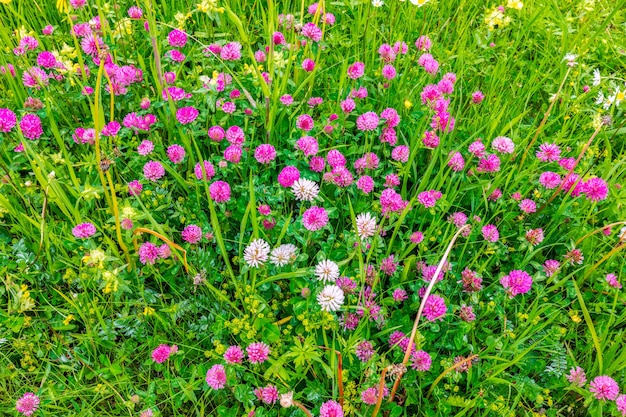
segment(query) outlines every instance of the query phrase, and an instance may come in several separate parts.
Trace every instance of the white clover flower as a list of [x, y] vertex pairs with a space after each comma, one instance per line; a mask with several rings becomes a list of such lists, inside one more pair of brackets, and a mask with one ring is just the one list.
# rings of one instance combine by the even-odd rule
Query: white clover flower
[[329, 260], [324, 260], [317, 265], [315, 269], [315, 274], [317, 278], [325, 283], [330, 282], [335, 282], [339, 275], [339, 269], [338, 265], [334, 262]]
[[370, 212], [359, 214], [356, 218], [356, 224], [357, 234], [361, 239], [365, 239], [369, 237], [374, 236], [376, 232], [376, 219]]
[[340, 309], [343, 304], [344, 300], [344, 293], [338, 286], [334, 285], [330, 285], [323, 288], [321, 293], [317, 296], [317, 300], [322, 310], [327, 312], [336, 311]]
[[268, 243], [262, 239], [256, 239], [249, 244], [244, 251], [244, 259], [249, 267], [257, 267], [261, 266], [268, 260], [268, 256], [270, 252], [270, 247]]
[[313, 181], [303, 178], [296, 180], [291, 187], [294, 194], [297, 199], [301, 201], [313, 201], [317, 196], [320, 190], [318, 185]]
[[292, 244], [283, 244], [272, 250], [270, 257], [270, 263], [278, 267], [284, 266], [290, 263], [295, 260], [297, 251], [298, 250], [296, 246]]

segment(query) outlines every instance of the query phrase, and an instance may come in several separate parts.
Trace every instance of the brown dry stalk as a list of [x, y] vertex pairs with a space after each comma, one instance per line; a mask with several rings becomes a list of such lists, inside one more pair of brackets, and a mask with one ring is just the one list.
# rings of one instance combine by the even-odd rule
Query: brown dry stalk
[[463, 360], [453, 365], [442, 372], [433, 383], [429, 389], [426, 395], [427, 399], [430, 396], [434, 388], [448, 373], [478, 357], [478, 354], [474, 354]]
[[313, 417], [309, 410], [303, 405], [299, 402], [294, 400], [292, 404], [299, 408], [309, 417]]
[[[414, 343], [414, 339], [417, 332], [418, 324], [427, 300], [437, 280], [436, 278], [442, 270], [444, 264], [448, 257], [455, 242], [459, 236], [466, 228], [470, 227], [469, 225], [465, 225], [457, 231], [451, 240], [443, 256], [440, 261], [434, 274], [428, 286], [420, 304], [409, 341], [402, 364], [406, 366], [411, 355], [412, 348]], [[393, 401], [403, 375], [401, 372], [396, 378], [390, 395], [389, 402]]]
[[379, 383], [378, 390], [378, 397], [376, 405], [372, 415], [372, 417], [376, 417], [378, 413], [381, 406], [384, 392], [384, 386], [385, 376], [388, 368], [386, 366], [382, 371]]
[[333, 349], [328, 348], [324, 346], [317, 346], [320, 348], [326, 350], [332, 351], [337, 354], [338, 360], [338, 380], [339, 398], [339, 402], [342, 407], [343, 407], [344, 399], [344, 393], [342, 373], [343, 369], [342, 368], [342, 356], [340, 352]]

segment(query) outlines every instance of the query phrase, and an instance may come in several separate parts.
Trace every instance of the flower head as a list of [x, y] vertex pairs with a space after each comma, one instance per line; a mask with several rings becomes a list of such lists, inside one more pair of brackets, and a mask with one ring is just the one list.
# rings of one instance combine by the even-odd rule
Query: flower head
[[513, 270], [508, 274], [501, 278], [500, 282], [507, 291], [511, 299], [516, 295], [520, 294], [524, 294], [530, 291], [533, 282], [532, 278], [529, 274], [524, 271], [520, 270]]
[[608, 376], [599, 376], [590, 381], [590, 392], [594, 394], [595, 398], [599, 400], [615, 400], [619, 394], [619, 387], [616, 381], [612, 378]]
[[211, 367], [207, 372], [205, 379], [207, 383], [212, 389], [217, 390], [225, 387], [226, 381], [226, 374], [224, 366], [220, 364], [216, 364]]
[[340, 287], [336, 285], [328, 285], [317, 295], [317, 300], [322, 310], [330, 312], [339, 310], [343, 304], [344, 300], [344, 294]]
[[34, 414], [38, 408], [40, 401], [39, 397], [35, 394], [31, 392], [26, 392], [21, 398], [16, 401], [16, 410], [20, 413], [28, 417]]
[[270, 251], [270, 247], [268, 243], [262, 239], [255, 239], [248, 245], [244, 251], [244, 259], [249, 267], [258, 267], [264, 265], [268, 260]]
[[246, 349], [249, 361], [254, 364], [258, 363], [262, 363], [266, 361], [269, 357], [270, 349], [268, 345], [262, 342], [256, 342], [249, 345]]
[[302, 217], [302, 222], [305, 228], [310, 231], [316, 231], [323, 228], [328, 223], [329, 219], [328, 214], [324, 208], [316, 206], [312, 206], [311, 208], [307, 209], [304, 213]]
[[75, 226], [72, 230], [72, 234], [77, 238], [85, 239], [90, 237], [96, 233], [96, 227], [92, 223], [86, 222], [87, 223], [82, 223]]
[[339, 277], [339, 269], [338, 265], [334, 262], [329, 260], [323, 260], [316, 266], [315, 270], [315, 274], [318, 279], [324, 283], [333, 282]]

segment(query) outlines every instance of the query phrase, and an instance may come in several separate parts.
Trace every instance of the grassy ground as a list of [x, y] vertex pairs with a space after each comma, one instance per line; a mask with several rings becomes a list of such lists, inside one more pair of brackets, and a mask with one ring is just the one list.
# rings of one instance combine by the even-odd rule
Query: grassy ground
[[[626, 56], [626, 1], [527, 1], [520, 9], [505, 7], [510, 22], [495, 27], [495, 4], [476, 1], [431, 1], [422, 7], [390, 0], [381, 7], [358, 0], [325, 2], [337, 22], [329, 26], [303, 2], [223, 1], [207, 14], [194, 1], [140, 1], [142, 21], [126, 20], [130, 2], [91, 1], [77, 10], [61, 1], [0, 1], [0, 66], [14, 65], [18, 76], [0, 75], [0, 108], [9, 108], [23, 118], [29, 96], [40, 100], [44, 135], [30, 142], [17, 129], [0, 135], [0, 278], [0, 415], [17, 415], [16, 401], [27, 391], [42, 399], [35, 415], [102, 416], [138, 415], [147, 409], [160, 416], [259, 415], [304, 415], [300, 409], [266, 405], [252, 394], [255, 388], [276, 385], [281, 393], [295, 390], [295, 398], [318, 416], [322, 402], [341, 399], [345, 415], [376, 415], [379, 407], [362, 402], [362, 392], [383, 382], [392, 390], [393, 380], [381, 378], [382, 370], [402, 362], [404, 353], [387, 343], [394, 330], [410, 334], [420, 303], [419, 290], [425, 286], [419, 264], [438, 265], [457, 228], [448, 219], [453, 212], [465, 212], [473, 231], [455, 242], [449, 258], [452, 268], [435, 288], [448, 305], [444, 321], [421, 321], [415, 343], [433, 358], [429, 372], [409, 371], [402, 380], [394, 402], [383, 401], [381, 413], [394, 416], [545, 415], [621, 415], [615, 402], [595, 399], [588, 383], [579, 388], [565, 379], [571, 367], [581, 366], [590, 380], [605, 374], [624, 386], [626, 361], [623, 339], [626, 324], [625, 293], [606, 284], [607, 273], [626, 279], [625, 239], [619, 238], [626, 219], [624, 103]], [[351, 165], [367, 151], [381, 156], [381, 167], [369, 173], [378, 186], [370, 194], [325, 183], [293, 145], [304, 133], [294, 126], [297, 116], [312, 114], [321, 155], [340, 149]], [[314, 296], [323, 288], [314, 278], [315, 264], [330, 258], [362, 288], [372, 286], [385, 323], [362, 319], [354, 330], [343, 329], [347, 312], [356, 312], [363, 295], [347, 297], [342, 311], [322, 313]], [[87, 54], [69, 28], [97, 16], [109, 22], [101, 31], [115, 63], [140, 68], [144, 78], [117, 97], [106, 92], [111, 76]], [[534, 157], [542, 143], [558, 143], [562, 158], [575, 158], [575, 173], [585, 180], [600, 176], [608, 186], [608, 198], [597, 201], [538, 185], [541, 172], [556, 171], [564, 178], [569, 171]], [[316, 204], [329, 210], [330, 223], [314, 233], [302, 227], [303, 205], [275, 181], [283, 166], [291, 164], [322, 187]], [[423, 88], [451, 72], [457, 75], [448, 111], [455, 117], [455, 130], [440, 133], [440, 145], [432, 149], [421, 142], [433, 114], [419, 99]], [[221, 363], [225, 347], [263, 341], [272, 347], [271, 359], [264, 364], [227, 366], [228, 387], [215, 391], [204, 382], [208, 368]], [[406, 164], [391, 159], [391, 146], [378, 142], [378, 132], [358, 131], [355, 115], [391, 108], [399, 112], [398, 143], [411, 149]], [[72, 70], [43, 88], [27, 88], [20, 79], [42, 50], [58, 51], [63, 61], [89, 66], [89, 77]], [[249, 268], [243, 260], [246, 246], [256, 238], [299, 246], [297, 262], [284, 268]], [[324, 40], [293, 49], [273, 45], [266, 63], [253, 63], [254, 52], [270, 45], [273, 32], [281, 30], [291, 45], [304, 38], [280, 25], [279, 15], [291, 13], [299, 23], [315, 21], [324, 32]], [[78, 145], [71, 139], [77, 127], [97, 129], [132, 112], [153, 113], [158, 121], [147, 134], [124, 128], [116, 137], [96, 136], [95, 144]], [[467, 146], [481, 138], [487, 147], [498, 135], [512, 138], [516, 152], [501, 156], [502, 168], [494, 174], [480, 174]], [[218, 168], [225, 145], [207, 140], [208, 127], [241, 125], [247, 139], [241, 163]], [[214, 203], [208, 184], [193, 176], [196, 162], [210, 160], [233, 191], [229, 203]], [[399, 175], [398, 193], [411, 205], [386, 219], [381, 214], [380, 194], [387, 174]], [[392, 81], [383, 81], [379, 45], [405, 41], [409, 50], [393, 63], [398, 75]], [[512, 270], [525, 270], [534, 278], [531, 292], [510, 298], [499, 281]], [[190, 34], [182, 64], [165, 58], [168, 32], [176, 26]], [[243, 58], [234, 62], [207, 57], [202, 52], [210, 43], [241, 42]], [[383, 233], [362, 243], [353, 232], [357, 213], [373, 212]], [[415, 41], [423, 34], [433, 39], [431, 53], [441, 66], [436, 77], [421, 69]], [[143, 266], [137, 250], [146, 241], [168, 245], [176, 256]], [[177, 85], [194, 96], [181, 103], [162, 99], [162, 72], [175, 72]], [[358, 86], [367, 86], [368, 95], [349, 116], [337, 104]], [[458, 284], [466, 267], [483, 277], [483, 290], [469, 295]], [[212, 235], [197, 245], [182, 241], [180, 231], [194, 223]], [[273, 144], [279, 155], [274, 163], [262, 166], [252, 156], [261, 143]], [[166, 176], [156, 183], [144, 179], [143, 166], [150, 159], [164, 163]], [[165, 363], [155, 364], [150, 353], [160, 344], [177, 345], [179, 350]], [[16, 56], [13, 50], [27, 33], [39, 39], [38, 51]], [[364, 364], [355, 357], [355, 345], [370, 339], [377, 354]], [[201, 114], [193, 124], [177, 123], [176, 108], [195, 106]], [[435, 189], [444, 195], [433, 209], [418, 205], [417, 195]], [[72, 228], [82, 222], [94, 223], [98, 232], [89, 240], [73, 237]], [[234, 115], [221, 111], [218, 105], [235, 88], [241, 92]], [[182, 164], [168, 163], [165, 149], [176, 142], [188, 155]], [[450, 151], [462, 151], [466, 167], [457, 173], [447, 166]], [[536, 213], [521, 214], [514, 192], [537, 203]], [[346, 76], [349, 64], [363, 61], [367, 74], [357, 81]], [[488, 243], [479, 233], [485, 224], [497, 225], [501, 239]], [[234, 78], [224, 93], [215, 92], [216, 71]], [[543, 229], [543, 242], [535, 247], [524, 238], [528, 229]], [[477, 319], [469, 324], [458, 317], [462, 305], [472, 305]], [[145, 185], [140, 197], [129, 196], [126, 185], [137, 178]], [[135, 151], [142, 140], [152, 140], [155, 152], [146, 158]], [[467, 372], [457, 372], [455, 357], [464, 359], [479, 358]], [[392, 253], [398, 270], [388, 277], [380, 267]], [[409, 299], [398, 305], [391, 295], [398, 287], [408, 291]], [[550, 258], [562, 265], [551, 277], [542, 266]], [[566, 256], [577, 248], [584, 256], [582, 263], [569, 262]], [[300, 68], [304, 57], [316, 61], [313, 73]], [[415, 230], [424, 233], [424, 241], [415, 245], [409, 238]], [[273, 208], [270, 217], [257, 212], [261, 202]], [[472, 105], [472, 92], [483, 91], [483, 103]], [[324, 98], [314, 110], [306, 104], [311, 96]], [[287, 108], [278, 98], [291, 94], [295, 103]], [[152, 102], [148, 112], [138, 107], [145, 96]], [[48, 23], [56, 28], [50, 37], [41, 34]], [[84, 85], [96, 89], [91, 96], [80, 94]], [[367, 274], [367, 264], [375, 265], [374, 280]], [[593, 70], [600, 70], [601, 82], [595, 85]], [[133, 229], [123, 228], [124, 218], [132, 219]], [[488, 199], [496, 189], [503, 194], [498, 200]], [[335, 127], [331, 134], [320, 129], [327, 123]], [[261, 72], [268, 72], [272, 84], [262, 81]], [[576, 66], [563, 58], [575, 53]], [[343, 354], [341, 366], [333, 349]], [[24, 152], [13, 151], [21, 141]]]

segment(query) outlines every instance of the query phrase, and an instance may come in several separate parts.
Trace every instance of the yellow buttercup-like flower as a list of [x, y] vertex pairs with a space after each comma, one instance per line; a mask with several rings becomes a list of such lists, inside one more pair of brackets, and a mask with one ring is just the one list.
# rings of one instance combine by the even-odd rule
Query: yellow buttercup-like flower
[[0, 3], [3, 4], [10, 4], [12, 0], [0, 0]]

